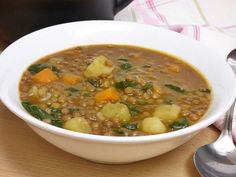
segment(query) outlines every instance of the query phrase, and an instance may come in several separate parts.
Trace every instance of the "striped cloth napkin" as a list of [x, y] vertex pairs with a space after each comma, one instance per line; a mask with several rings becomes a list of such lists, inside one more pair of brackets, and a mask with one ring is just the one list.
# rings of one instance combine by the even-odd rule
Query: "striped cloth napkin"
[[[180, 33], [193, 39], [198, 41], [207, 47], [210, 48], [219, 54], [224, 59], [232, 49], [236, 48], [236, 12], [235, 14], [236, 1], [234, 0], [163, 0], [134, 0], [129, 6], [120, 12], [115, 16], [115, 20], [124, 21], [131, 21], [153, 25], [161, 27]], [[222, 116], [214, 124], [218, 129], [222, 129], [223, 124], [224, 120], [224, 116]], [[236, 112], [233, 125], [233, 135], [236, 143]]]

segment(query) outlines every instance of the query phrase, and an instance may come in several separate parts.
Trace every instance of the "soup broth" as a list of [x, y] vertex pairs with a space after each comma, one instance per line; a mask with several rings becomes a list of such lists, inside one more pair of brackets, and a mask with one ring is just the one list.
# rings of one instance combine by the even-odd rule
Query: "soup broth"
[[134, 46], [120, 45], [99, 45], [79, 46], [55, 53], [40, 59], [27, 68], [22, 77], [19, 87], [20, 97], [23, 106], [32, 116], [49, 124], [59, 127], [78, 132], [100, 135], [115, 136], [134, 136], [158, 134], [178, 130], [189, 126], [195, 123], [206, 113], [211, 101], [211, 90], [206, 80], [198, 71], [188, 64], [173, 56], [157, 51]]

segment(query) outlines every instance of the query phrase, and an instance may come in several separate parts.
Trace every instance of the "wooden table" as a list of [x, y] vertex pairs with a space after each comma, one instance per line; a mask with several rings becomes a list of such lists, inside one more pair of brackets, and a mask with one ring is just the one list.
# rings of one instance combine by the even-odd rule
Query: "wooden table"
[[195, 150], [202, 145], [212, 142], [220, 133], [212, 126], [205, 129], [197, 135], [189, 142], [170, 152], [160, 156], [147, 160], [135, 163], [123, 165], [107, 165], [94, 163], [80, 158], [65, 152], [48, 143], [36, 134], [20, 119], [12, 113], [0, 102], [0, 177], [200, 177], [194, 166], [192, 158]]

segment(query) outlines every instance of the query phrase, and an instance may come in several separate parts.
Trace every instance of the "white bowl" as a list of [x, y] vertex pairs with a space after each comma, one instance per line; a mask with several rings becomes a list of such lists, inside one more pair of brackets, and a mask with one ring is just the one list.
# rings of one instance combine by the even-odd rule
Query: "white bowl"
[[[86, 21], [80, 22], [70, 23], [54, 26], [34, 32], [16, 41], [2, 52], [0, 60], [0, 77], [1, 83], [0, 93], [2, 102], [14, 113], [22, 119], [37, 133], [49, 142], [62, 149], [68, 152], [93, 161], [105, 163], [126, 163], [133, 162], [153, 157], [169, 151], [179, 146], [189, 140], [202, 129], [208, 126], [217, 120], [230, 106], [236, 94], [236, 81], [233, 73], [225, 61], [213, 52], [198, 43], [187, 38], [179, 34], [163, 29], [157, 27], [134, 23], [107, 21]], [[208, 79], [213, 91], [213, 99], [209, 110], [205, 116], [196, 124], [184, 129], [173, 132], [157, 135], [134, 137], [114, 137], [94, 135], [79, 133], [70, 131], [47, 124], [33, 117], [26, 112], [21, 105], [18, 93], [18, 87], [21, 76], [24, 70], [34, 61], [46, 55], [68, 48], [80, 45], [95, 44], [127, 44], [141, 46], [168, 52], [181, 58], [197, 68]]]

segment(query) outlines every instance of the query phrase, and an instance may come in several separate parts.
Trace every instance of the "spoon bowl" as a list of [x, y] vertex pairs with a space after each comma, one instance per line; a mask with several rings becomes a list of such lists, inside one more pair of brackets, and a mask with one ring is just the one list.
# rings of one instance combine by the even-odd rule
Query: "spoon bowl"
[[[201, 147], [195, 152], [194, 157], [194, 161], [195, 165], [199, 172], [203, 177], [235, 177], [236, 175], [236, 150], [232, 137], [232, 127], [233, 117], [236, 100], [235, 100], [230, 108], [227, 112], [225, 116], [225, 120], [224, 127], [219, 138], [213, 143], [211, 144], [205, 145]], [[235, 49], [231, 51], [227, 57], [227, 61], [235, 74], [236, 76], [236, 49]]]

